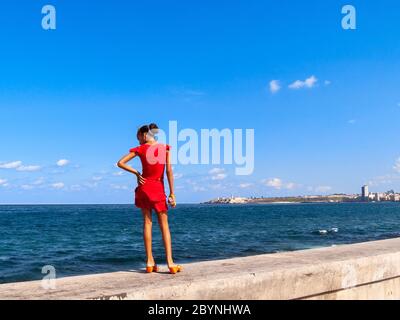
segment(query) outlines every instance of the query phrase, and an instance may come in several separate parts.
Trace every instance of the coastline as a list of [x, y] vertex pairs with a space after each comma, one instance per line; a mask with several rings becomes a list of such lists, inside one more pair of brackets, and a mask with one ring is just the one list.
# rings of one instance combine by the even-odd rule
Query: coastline
[[209, 202], [204, 202], [199, 204], [204, 205], [229, 205], [238, 206], [243, 205], [241, 206], [252, 205], [274, 205], [282, 204], [280, 205], [301, 204], [354, 204], [386, 204], [390, 203], [395, 204], [400, 204], [400, 202], [396, 201], [382, 201], [378, 202], [372, 201], [371, 202], [355, 201], [350, 202], [344, 201], [300, 201], [296, 202], [286, 201], [272, 201], [270, 202], [251, 202], [237, 203]]

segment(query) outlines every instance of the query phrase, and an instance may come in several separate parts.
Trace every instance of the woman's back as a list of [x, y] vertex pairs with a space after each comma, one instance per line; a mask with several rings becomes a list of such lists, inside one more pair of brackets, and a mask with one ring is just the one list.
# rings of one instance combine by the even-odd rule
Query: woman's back
[[143, 170], [142, 174], [143, 178], [151, 180], [163, 180], [165, 170], [165, 166], [167, 161], [167, 153], [170, 149], [169, 145], [156, 143], [154, 144], [144, 144], [130, 150], [130, 152], [134, 152], [141, 160]]

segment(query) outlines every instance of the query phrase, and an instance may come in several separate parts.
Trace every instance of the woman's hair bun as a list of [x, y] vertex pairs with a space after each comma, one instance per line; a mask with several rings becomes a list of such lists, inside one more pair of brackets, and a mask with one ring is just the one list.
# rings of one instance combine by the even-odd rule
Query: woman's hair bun
[[152, 123], [148, 126], [150, 130], [157, 129], [159, 129], [157, 125], [158, 124]]
[[158, 124], [152, 123], [148, 125], [149, 131], [150, 131], [154, 134], [158, 133], [159, 129], [157, 125]]
[[159, 130], [158, 126], [154, 123], [151, 123], [153, 124], [141, 126], [138, 130], [138, 134], [149, 134], [154, 136], [155, 135], [159, 132]]

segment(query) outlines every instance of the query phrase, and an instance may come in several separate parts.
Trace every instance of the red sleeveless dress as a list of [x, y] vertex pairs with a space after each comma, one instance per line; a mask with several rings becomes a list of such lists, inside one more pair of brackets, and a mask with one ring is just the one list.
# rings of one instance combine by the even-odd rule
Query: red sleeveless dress
[[170, 149], [170, 145], [159, 144], [157, 143], [152, 145], [144, 144], [130, 150], [131, 154], [133, 152], [140, 158], [142, 165], [142, 176], [147, 180], [143, 185], [139, 185], [135, 190], [135, 206], [142, 209], [154, 210], [158, 213], [168, 211], [168, 206], [166, 201], [166, 197], [164, 185], [164, 176], [166, 164], [167, 153]]

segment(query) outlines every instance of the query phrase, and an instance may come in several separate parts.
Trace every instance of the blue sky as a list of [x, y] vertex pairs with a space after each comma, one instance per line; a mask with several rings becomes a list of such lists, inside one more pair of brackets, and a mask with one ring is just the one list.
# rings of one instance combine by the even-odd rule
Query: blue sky
[[[400, 148], [398, 143], [400, 111], [400, 44], [398, 39], [400, 3], [386, 0], [378, 2], [350, 1], [357, 8], [357, 30], [342, 30], [341, 25], [343, 1], [200, 1], [99, 1], [79, 0], [59, 1], [7, 0], [0, 4], [0, 36], [2, 43], [0, 54], [0, 105], [1, 111], [0, 142], [0, 203], [129, 203], [133, 201], [134, 177], [120, 174], [114, 163], [136, 144], [135, 133], [139, 125], [154, 122], [167, 129], [169, 120], [177, 120], [179, 128], [255, 129], [255, 172], [250, 176], [235, 176], [233, 166], [175, 166], [178, 199], [182, 202], [196, 202], [227, 195], [269, 196], [345, 192], [357, 193], [363, 183], [370, 183], [373, 191], [400, 190]], [[41, 28], [41, 7], [49, 3], [57, 8], [57, 30], [46, 31]], [[304, 81], [311, 78], [309, 87], [289, 88], [297, 80]], [[269, 89], [272, 80], [279, 81], [280, 90], [274, 93]]]

